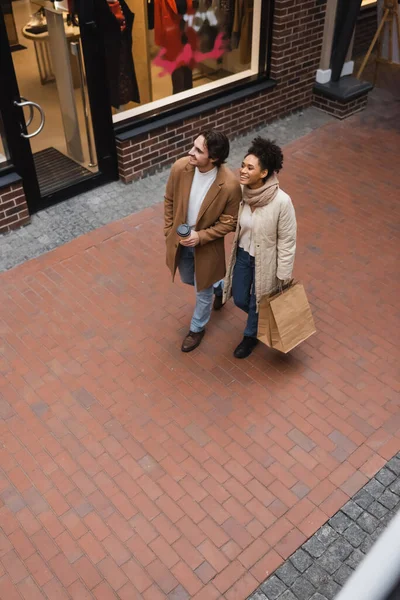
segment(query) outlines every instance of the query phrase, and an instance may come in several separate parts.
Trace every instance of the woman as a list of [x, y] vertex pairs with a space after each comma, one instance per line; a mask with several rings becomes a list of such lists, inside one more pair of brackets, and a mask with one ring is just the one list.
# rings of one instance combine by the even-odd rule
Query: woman
[[260, 299], [291, 278], [295, 256], [296, 242], [296, 220], [295, 213], [290, 197], [280, 189], [277, 174], [282, 169], [283, 157], [281, 149], [272, 141], [257, 137], [253, 141], [243, 161], [240, 171], [240, 181], [243, 186], [243, 197], [239, 212], [238, 222], [229, 265], [224, 286], [224, 303], [233, 295], [235, 305], [248, 313], [248, 317], [243, 339], [234, 352], [235, 358], [247, 358], [257, 344], [258, 316], [258, 308]]

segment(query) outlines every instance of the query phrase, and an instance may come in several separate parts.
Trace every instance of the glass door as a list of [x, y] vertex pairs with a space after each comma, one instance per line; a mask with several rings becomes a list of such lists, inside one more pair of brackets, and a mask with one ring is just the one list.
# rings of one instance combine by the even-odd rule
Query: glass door
[[[6, 133], [10, 154], [24, 181], [28, 203], [31, 212], [109, 180], [117, 178], [117, 163], [111, 113], [105, 79], [102, 75], [104, 67], [104, 54], [91, 5], [91, 0], [75, 4], [74, 12], [70, 12], [72, 3], [66, 1], [26, 0], [12, 1], [12, 15], [19, 38], [19, 44], [12, 43], [7, 25], [8, 51], [11, 55], [11, 64], [2, 64], [3, 76], [10, 80], [13, 71], [15, 80], [7, 95], [11, 104], [9, 111], [19, 123], [18, 140], [14, 139], [17, 131]], [[30, 153], [30, 158], [26, 159], [26, 153]], [[27, 175], [30, 183], [26, 185]], [[5, 52], [4, 43], [1, 50]], [[26, 169], [27, 162], [31, 168]]]

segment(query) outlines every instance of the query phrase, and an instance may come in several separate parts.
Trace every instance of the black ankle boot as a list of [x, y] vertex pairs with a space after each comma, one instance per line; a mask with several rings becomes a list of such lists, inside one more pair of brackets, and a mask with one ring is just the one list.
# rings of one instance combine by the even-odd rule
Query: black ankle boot
[[255, 337], [244, 336], [243, 340], [241, 342], [237, 347], [234, 352], [234, 357], [239, 359], [243, 359], [251, 355], [253, 350], [258, 343], [258, 339]]

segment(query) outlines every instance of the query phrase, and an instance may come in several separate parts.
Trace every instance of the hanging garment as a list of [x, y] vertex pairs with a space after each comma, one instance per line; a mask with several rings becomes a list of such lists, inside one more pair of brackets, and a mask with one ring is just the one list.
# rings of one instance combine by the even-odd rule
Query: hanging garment
[[221, 30], [224, 34], [225, 39], [226, 39], [230, 42], [232, 36], [233, 26], [235, 11], [235, 0], [220, 0], [219, 14], [219, 18], [221, 26]]
[[[194, 14], [193, 4], [193, 0], [155, 0], [155, 12], [154, 16], [155, 34], [155, 44], [166, 51], [162, 54], [164, 59], [170, 61], [174, 61], [182, 52], [185, 45], [189, 44], [194, 52], [197, 47], [197, 36], [193, 28], [187, 25], [185, 18]], [[194, 65], [187, 65], [193, 68]], [[177, 68], [181, 65], [176, 65]]]
[[140, 104], [140, 99], [132, 52], [132, 31], [134, 20], [134, 14], [129, 8], [124, 0], [116, 0], [112, 3], [105, 0], [100, 4], [99, 21], [104, 33], [104, 37], [106, 56], [106, 68], [109, 87], [111, 106], [117, 108], [132, 101]]
[[235, 0], [235, 9], [232, 33], [232, 40], [231, 44], [233, 49], [239, 48], [239, 57], [241, 64], [247, 64], [251, 61], [252, 43], [253, 6], [253, 0]]

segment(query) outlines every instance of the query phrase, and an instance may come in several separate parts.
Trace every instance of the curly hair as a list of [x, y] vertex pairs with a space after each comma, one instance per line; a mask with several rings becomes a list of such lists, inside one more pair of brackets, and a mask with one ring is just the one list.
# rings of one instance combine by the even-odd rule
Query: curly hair
[[283, 154], [281, 149], [274, 141], [257, 136], [253, 141], [245, 156], [253, 155], [258, 158], [260, 165], [263, 170], [268, 170], [268, 174], [265, 180], [266, 180], [274, 174], [279, 172], [283, 166]]

